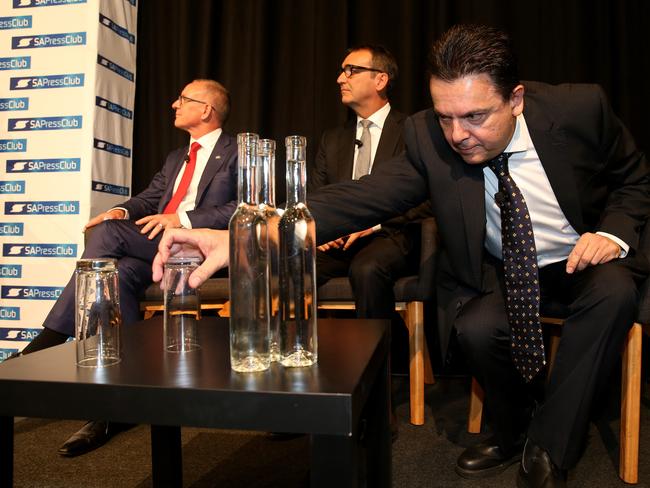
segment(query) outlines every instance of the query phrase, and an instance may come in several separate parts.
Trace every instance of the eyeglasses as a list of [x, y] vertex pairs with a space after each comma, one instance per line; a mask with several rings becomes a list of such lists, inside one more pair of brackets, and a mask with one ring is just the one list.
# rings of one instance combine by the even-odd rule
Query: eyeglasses
[[191, 102], [199, 103], [207, 105], [211, 107], [216, 111], [216, 108], [212, 105], [207, 102], [191, 98], [183, 95], [179, 95], [177, 99], [179, 106], [183, 106], [184, 103]]
[[347, 78], [349, 78], [354, 75], [364, 71], [379, 72], [383, 72], [382, 70], [373, 68], [347, 64], [339, 69], [339, 74], [344, 73]]

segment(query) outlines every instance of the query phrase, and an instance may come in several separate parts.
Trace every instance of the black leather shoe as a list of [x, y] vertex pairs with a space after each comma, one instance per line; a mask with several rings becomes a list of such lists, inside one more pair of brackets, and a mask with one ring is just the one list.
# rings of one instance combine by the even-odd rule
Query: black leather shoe
[[455, 470], [457, 474], [464, 478], [473, 479], [478, 479], [485, 478], [496, 475], [503, 471], [508, 467], [521, 459], [521, 451], [517, 448], [514, 454], [507, 453], [503, 453], [501, 449], [492, 438], [486, 441], [468, 448], [458, 458]]
[[81, 455], [96, 449], [100, 447], [117, 434], [132, 427], [132, 424], [124, 424], [102, 421], [89, 421], [78, 431], [74, 434], [59, 448], [58, 453], [63, 456], [68, 457], [73, 457]]
[[547, 452], [527, 439], [517, 478], [517, 488], [565, 488], [567, 474], [565, 470], [560, 470], [551, 460]]

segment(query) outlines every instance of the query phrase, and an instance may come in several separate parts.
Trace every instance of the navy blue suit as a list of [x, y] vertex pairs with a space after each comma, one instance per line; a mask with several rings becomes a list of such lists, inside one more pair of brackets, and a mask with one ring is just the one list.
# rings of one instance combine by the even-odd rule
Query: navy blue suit
[[[138, 297], [151, 282], [151, 264], [156, 253], [161, 234], [151, 240], [140, 232], [140, 227], [134, 222], [146, 216], [161, 213], [172, 196], [174, 183], [184, 164], [184, 160], [189, 148], [185, 146], [171, 152], [167, 157], [164, 166], [154, 177], [146, 189], [119, 206], [128, 209], [129, 220], [107, 220], [94, 227], [84, 250], [83, 258], [108, 257], [118, 259], [121, 310], [124, 325], [132, 323], [140, 319]], [[206, 227], [218, 229], [225, 229], [236, 206], [237, 190], [237, 147], [235, 139], [230, 135], [222, 133], [210, 156], [199, 183], [195, 209], [186, 213], [194, 228]], [[45, 320], [43, 327], [72, 336], [75, 328], [74, 308], [75, 284], [73, 276]]]

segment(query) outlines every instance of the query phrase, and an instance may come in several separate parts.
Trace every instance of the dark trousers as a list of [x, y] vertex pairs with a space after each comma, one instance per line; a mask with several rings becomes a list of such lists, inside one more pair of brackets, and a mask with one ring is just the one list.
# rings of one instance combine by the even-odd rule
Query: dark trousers
[[393, 317], [395, 300], [393, 289], [394, 284], [399, 278], [416, 272], [411, 255], [416, 253], [408, 253], [409, 246], [405, 246], [401, 241], [405, 236], [393, 237], [381, 232], [376, 235], [372, 235], [358, 240], [346, 251], [335, 249], [317, 253], [317, 283], [319, 287], [333, 277], [349, 277], [354, 292], [356, 313], [358, 318], [369, 318], [386, 319]]
[[[554, 463], [564, 470], [573, 467], [580, 457], [586, 436], [593, 401], [604, 386], [610, 372], [620, 354], [623, 341], [636, 315], [639, 295], [637, 285], [647, 271], [632, 257], [590, 267], [568, 276], [565, 271], [566, 262], [555, 263], [539, 270], [543, 309], [546, 300], [555, 300], [567, 306], [568, 315], [563, 325], [560, 343], [548, 384], [544, 385], [543, 373], [530, 384], [526, 384], [514, 367], [510, 355], [510, 333], [505, 311], [502, 267], [500, 261], [493, 259], [486, 263], [485, 293], [469, 301], [459, 312], [455, 324], [460, 344], [467, 358], [472, 372], [485, 390], [485, 407], [489, 411], [498, 444], [507, 452], [512, 452], [526, 435], [534, 442], [548, 452]], [[533, 400], [538, 401], [531, 421]], [[539, 395], [540, 384], [544, 391]]]
[[[92, 228], [91, 234], [81, 258], [114, 258], [118, 260], [120, 306], [124, 325], [138, 321], [140, 317], [138, 297], [152, 281], [151, 264], [156, 253], [161, 233], [152, 240], [148, 239], [146, 235], [140, 234], [140, 227], [135, 225], [133, 221], [127, 220], [107, 220]], [[43, 323], [44, 327], [70, 336], [74, 336], [75, 320], [75, 279], [73, 275]]]

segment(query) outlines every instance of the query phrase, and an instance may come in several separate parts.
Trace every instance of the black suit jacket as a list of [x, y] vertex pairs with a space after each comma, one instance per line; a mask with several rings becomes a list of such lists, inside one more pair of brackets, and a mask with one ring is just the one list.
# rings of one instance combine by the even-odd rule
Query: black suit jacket
[[[308, 195], [327, 185], [348, 181], [352, 179], [354, 159], [356, 132], [356, 117], [351, 119], [342, 127], [338, 127], [324, 132], [321, 138], [315, 162], [310, 168], [309, 175], [307, 181]], [[373, 162], [372, 172], [376, 171], [384, 165], [388, 164], [391, 159], [404, 151], [403, 124], [406, 117], [398, 111], [391, 109], [385, 121], [381, 136]], [[431, 215], [430, 205], [426, 203], [382, 223], [382, 229], [392, 235], [402, 232], [407, 224], [418, 221], [427, 216]]]
[[[481, 165], [468, 165], [447, 145], [433, 110], [426, 110], [407, 119], [404, 128], [406, 152], [364, 179], [325, 188], [310, 198], [309, 206], [316, 220], [319, 241], [324, 242], [341, 234], [368, 227], [391, 215], [397, 214], [430, 196], [444, 250], [441, 257], [438, 300], [443, 319], [439, 325], [441, 344], [445, 348], [458, 306], [484, 290], [484, 261], [485, 211], [483, 171]], [[604, 231], [621, 238], [632, 247], [630, 259], [634, 259], [641, 229], [650, 214], [650, 183], [648, 162], [643, 154], [638, 151], [629, 133], [612, 111], [601, 88], [595, 85], [550, 85], [526, 81], [524, 113], [530, 134], [562, 211], [578, 233]]]
[[[237, 205], [237, 149], [236, 140], [231, 136], [222, 132], [211, 154], [200, 180], [195, 205], [195, 209], [186, 213], [194, 228], [204, 227], [218, 229], [224, 229], [228, 227], [229, 220]], [[189, 150], [189, 146], [185, 146], [172, 151], [167, 157], [165, 163], [160, 171], [156, 173], [147, 188], [119, 206], [128, 209], [130, 220], [136, 220], [149, 215], [162, 213], [166, 205], [172, 197], [174, 183], [184, 164], [185, 157]]]

